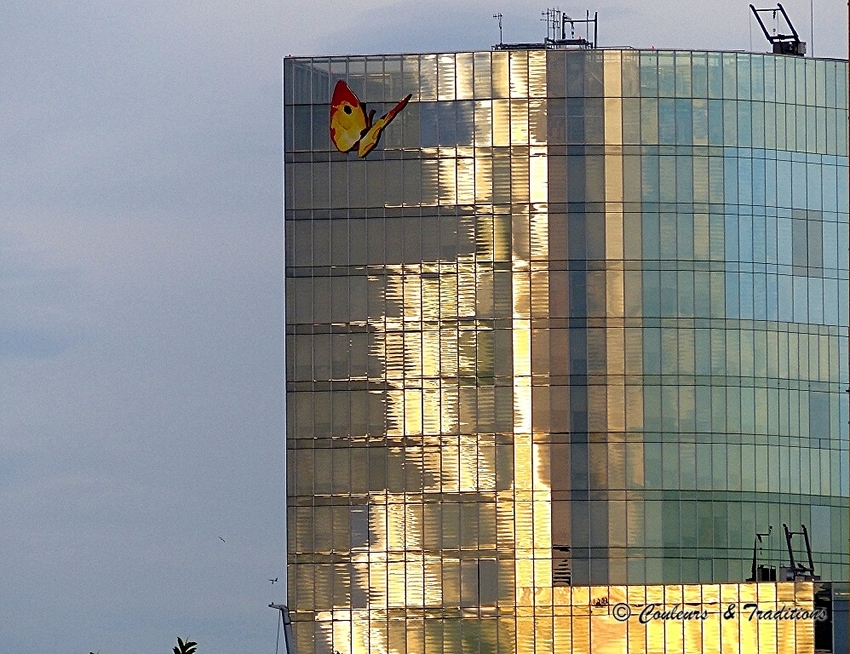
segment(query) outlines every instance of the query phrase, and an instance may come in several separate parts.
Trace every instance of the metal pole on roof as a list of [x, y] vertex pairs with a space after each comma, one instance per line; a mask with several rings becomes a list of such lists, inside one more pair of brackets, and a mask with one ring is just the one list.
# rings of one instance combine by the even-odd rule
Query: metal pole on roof
[[815, 56], [814, 41], [814, 13], [813, 6], [814, 0], [810, 0], [810, 10], [811, 32], [811, 56], [813, 57]]

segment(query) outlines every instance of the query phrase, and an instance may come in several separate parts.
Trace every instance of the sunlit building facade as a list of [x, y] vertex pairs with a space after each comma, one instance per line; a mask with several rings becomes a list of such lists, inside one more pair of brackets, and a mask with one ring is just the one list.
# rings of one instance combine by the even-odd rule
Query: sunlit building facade
[[[286, 59], [284, 67], [289, 604], [299, 653], [813, 651], [815, 623], [809, 619], [724, 621], [723, 607], [812, 607], [818, 590], [810, 583], [748, 583], [754, 558], [767, 569], [791, 565], [782, 524], [797, 532], [806, 524], [817, 577], [842, 582], [850, 576], [848, 434], [848, 237], [847, 62], [745, 53], [541, 49], [466, 53]], [[330, 128], [332, 107], [374, 126], [375, 150], [343, 152]], [[640, 622], [635, 616], [648, 604], [706, 606], [707, 618]], [[800, 534], [791, 539], [792, 553], [807, 560]], [[619, 604], [630, 607], [628, 620], [611, 614]], [[336, 102], [340, 79], [350, 100]]]

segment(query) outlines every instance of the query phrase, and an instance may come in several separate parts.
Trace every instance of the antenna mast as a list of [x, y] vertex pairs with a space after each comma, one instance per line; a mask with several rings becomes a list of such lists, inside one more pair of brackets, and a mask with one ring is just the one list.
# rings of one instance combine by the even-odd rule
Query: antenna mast
[[[598, 46], [597, 37], [598, 32], [597, 25], [598, 12], [594, 12], [592, 19], [588, 10], [584, 19], [573, 19], [557, 8], [551, 8], [542, 13], [541, 21], [546, 23], [546, 36], [542, 42], [504, 43], [502, 35], [502, 13], [493, 14], [493, 18], [498, 20], [500, 33], [500, 42], [496, 45], [492, 46], [494, 50], [527, 50], [550, 49], [594, 49]], [[576, 35], [575, 30], [576, 24], [585, 24], [585, 36]], [[590, 38], [590, 28], [593, 24], [593, 39]], [[570, 23], [570, 31], [567, 35], [567, 23]]]
[[500, 37], [499, 45], [501, 46], [503, 44], [503, 40], [502, 21], [503, 16], [500, 12], [496, 14], [493, 14], [493, 18], [498, 20], [499, 31]]
[[[557, 9], [549, 10], [544, 14], [548, 19], [551, 14], [551, 20], [560, 21], [561, 30], [560, 38], [553, 34], [553, 38], [546, 37], [545, 42], [548, 47], [552, 47], [577, 46], [584, 49], [595, 49], [598, 44], [598, 12], [594, 12], [593, 18], [590, 17], [589, 10], [586, 10], [586, 19], [575, 19]], [[575, 31], [576, 24], [584, 24], [586, 36], [576, 36]], [[591, 23], [593, 26], [593, 40], [590, 40], [590, 29]], [[567, 23], [571, 24], [569, 38], [567, 35]]]

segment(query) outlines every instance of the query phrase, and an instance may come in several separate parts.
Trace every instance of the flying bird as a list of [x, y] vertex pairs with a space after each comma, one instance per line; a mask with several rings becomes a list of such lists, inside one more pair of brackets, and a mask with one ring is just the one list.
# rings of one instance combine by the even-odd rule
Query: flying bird
[[278, 582], [278, 577], [277, 577], [273, 579], [269, 579], [269, 580], [272, 585]]
[[224, 539], [220, 536], [217, 537], [223, 542], [226, 542], [225, 539]]
[[357, 147], [359, 157], [365, 157], [377, 144], [383, 131], [395, 117], [406, 105], [412, 96], [409, 94], [399, 102], [386, 114], [373, 122], [374, 108], [366, 113], [366, 107], [343, 80], [338, 80], [331, 100], [330, 121], [330, 133], [332, 141], [339, 151], [348, 152]]

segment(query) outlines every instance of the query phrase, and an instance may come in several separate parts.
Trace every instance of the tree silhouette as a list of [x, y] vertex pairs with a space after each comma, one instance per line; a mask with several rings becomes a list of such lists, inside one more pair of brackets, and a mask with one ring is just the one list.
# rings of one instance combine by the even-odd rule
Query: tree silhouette
[[188, 639], [184, 642], [179, 636], [177, 639], [177, 646], [173, 647], [173, 654], [195, 654], [197, 645], [197, 643]]

